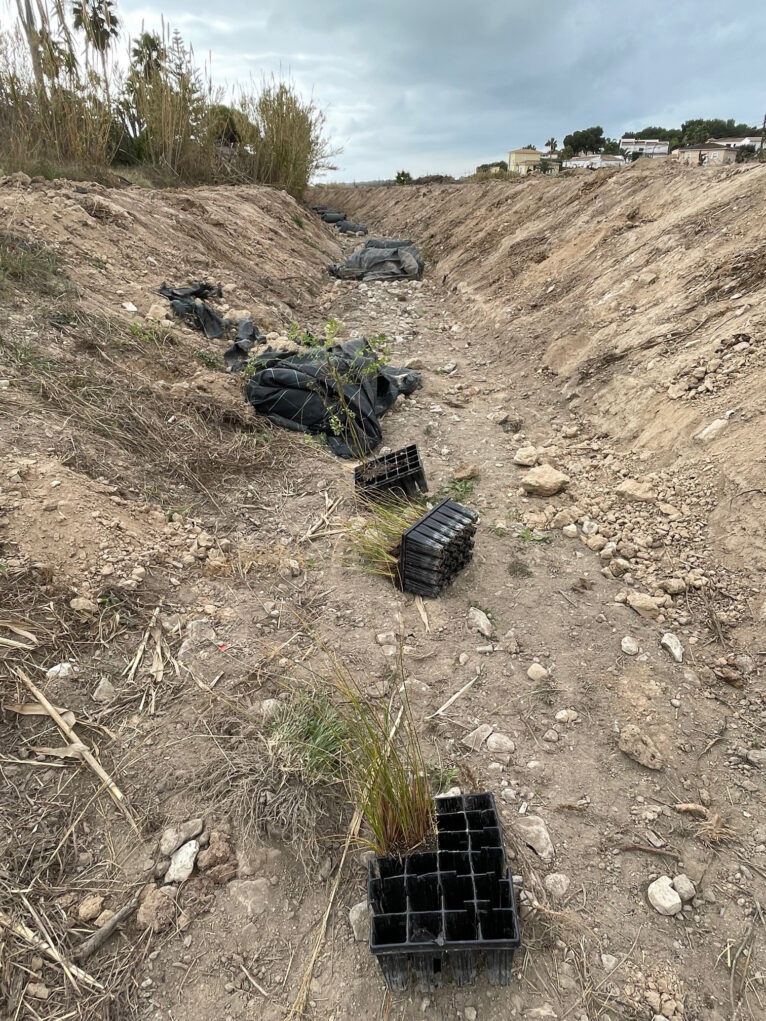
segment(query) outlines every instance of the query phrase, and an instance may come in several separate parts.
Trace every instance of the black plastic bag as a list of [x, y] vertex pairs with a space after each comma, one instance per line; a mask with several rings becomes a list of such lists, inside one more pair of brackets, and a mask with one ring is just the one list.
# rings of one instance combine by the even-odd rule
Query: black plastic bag
[[238, 321], [236, 335], [233, 343], [223, 354], [224, 361], [230, 372], [237, 372], [243, 369], [248, 360], [249, 353], [256, 343], [266, 343], [266, 338], [254, 324], [251, 318], [243, 318]]

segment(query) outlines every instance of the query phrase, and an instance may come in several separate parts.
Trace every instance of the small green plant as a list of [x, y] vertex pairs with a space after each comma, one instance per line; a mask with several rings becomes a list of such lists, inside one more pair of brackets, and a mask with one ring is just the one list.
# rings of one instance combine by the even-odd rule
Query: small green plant
[[0, 231], [0, 290], [5, 290], [10, 285], [20, 285], [46, 293], [50, 293], [55, 289], [54, 285], [62, 283], [60, 259], [55, 252], [38, 243], [19, 238], [6, 231]]
[[549, 543], [551, 541], [548, 535], [538, 532], [530, 526], [526, 525], [518, 530], [516, 533], [516, 537], [525, 542]]
[[513, 558], [508, 564], [508, 572], [511, 577], [518, 578], [524, 578], [531, 577], [533, 573], [526, 563], [518, 558]]
[[401, 185], [411, 184], [413, 179], [411, 173], [405, 170], [400, 170], [396, 175], [395, 180], [396, 184]]
[[476, 481], [472, 479], [462, 479], [460, 480], [452, 480], [447, 486], [447, 491], [452, 498], [459, 502], [466, 500], [472, 495], [476, 487]]
[[423, 433], [425, 437], [430, 437], [433, 432], [433, 426], [428, 422], [423, 429]]
[[195, 353], [195, 357], [204, 365], [208, 368], [212, 369], [216, 369], [220, 368], [218, 360], [213, 354], [202, 349], [198, 349]]
[[305, 229], [305, 223], [302, 217], [298, 214], [294, 214], [292, 217], [293, 221], [301, 230]]
[[310, 785], [334, 781], [339, 773], [341, 750], [341, 718], [327, 693], [311, 688], [294, 693], [291, 698], [281, 700], [275, 713], [268, 722], [267, 730], [269, 751], [278, 762], [282, 772], [297, 774], [302, 781]]
[[431, 788], [435, 796], [439, 795], [455, 785], [459, 775], [459, 771], [457, 767], [444, 767], [431, 764], [428, 767], [428, 771]]
[[324, 325], [324, 330], [326, 342], [328, 346], [332, 346], [334, 344], [339, 333], [343, 332], [345, 325], [340, 321], [333, 317], [331, 317]]

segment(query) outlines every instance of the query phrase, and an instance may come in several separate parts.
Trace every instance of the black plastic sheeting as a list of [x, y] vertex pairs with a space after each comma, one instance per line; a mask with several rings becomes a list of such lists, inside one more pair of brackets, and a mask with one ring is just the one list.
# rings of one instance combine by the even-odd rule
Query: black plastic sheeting
[[364, 246], [357, 249], [349, 256], [345, 264], [333, 264], [328, 267], [330, 274], [340, 279], [373, 281], [378, 280], [421, 279], [424, 267], [424, 263], [417, 248], [410, 241], [369, 238]]
[[266, 343], [266, 338], [254, 324], [251, 318], [243, 318], [238, 321], [236, 335], [233, 343], [223, 354], [224, 361], [230, 372], [237, 372], [242, 370], [249, 360], [249, 353], [256, 343]]
[[342, 220], [335, 224], [336, 228], [342, 233], [361, 233], [366, 235], [369, 232], [366, 226], [347, 220]]
[[[219, 339], [229, 333], [234, 325], [231, 321], [221, 316], [201, 299], [211, 297], [223, 298], [221, 286], [200, 282], [184, 287], [172, 287], [163, 282], [158, 293], [169, 299], [171, 309], [176, 316], [183, 319], [191, 327], [204, 333], [208, 339]], [[236, 333], [233, 343], [223, 354], [224, 361], [230, 372], [240, 371], [248, 361], [249, 352], [256, 343], [266, 343], [266, 338], [256, 326], [250, 318], [241, 318], [236, 325]]]
[[399, 394], [410, 394], [422, 386], [420, 373], [405, 369], [381, 366], [376, 353], [364, 337], [329, 347], [310, 348], [300, 352], [266, 351], [251, 360], [254, 370], [247, 387], [247, 398], [258, 413], [266, 415], [275, 424], [290, 430], [326, 435], [328, 446], [338, 456], [349, 459], [362, 457], [375, 450], [383, 440], [379, 418], [394, 402]]

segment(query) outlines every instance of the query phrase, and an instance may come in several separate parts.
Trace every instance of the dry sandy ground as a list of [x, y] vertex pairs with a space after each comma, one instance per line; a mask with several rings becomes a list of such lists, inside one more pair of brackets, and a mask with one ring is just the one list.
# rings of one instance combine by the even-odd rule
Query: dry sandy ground
[[[105, 917], [141, 893], [143, 909], [82, 966], [105, 991], [77, 984], [19, 934], [6, 939], [0, 983], [13, 1017], [284, 1018], [297, 998], [337, 879], [328, 929], [309, 979], [307, 1014], [317, 1018], [691, 1018], [763, 1017], [766, 836], [762, 821], [763, 659], [763, 387], [763, 173], [760, 168], [699, 175], [665, 166], [526, 184], [322, 192], [381, 232], [410, 232], [430, 259], [423, 284], [332, 284], [321, 269], [339, 251], [328, 230], [284, 196], [262, 189], [202, 189], [189, 193], [102, 192], [89, 212], [70, 185], [5, 185], [0, 200], [17, 237], [43, 239], [58, 251], [64, 270], [40, 290], [11, 290], [0, 352], [1, 530], [5, 629], [2, 668], [2, 908], [70, 956]], [[355, 850], [340, 871], [340, 842], [326, 839], [308, 873], [289, 841], [253, 837], [243, 767], [264, 730], [264, 702], [280, 697], [301, 660], [321, 666], [317, 643], [336, 651], [372, 691], [387, 691], [393, 679], [377, 635], [390, 630], [407, 646], [403, 666], [426, 757], [463, 789], [495, 792], [522, 894], [523, 940], [510, 985], [387, 994], [370, 951], [353, 937], [347, 912], [365, 895], [362, 853]], [[345, 336], [386, 332], [395, 363], [419, 359], [425, 385], [383, 422], [388, 447], [418, 442], [432, 493], [449, 488], [481, 513], [474, 562], [422, 615], [385, 580], [351, 569], [342, 523], [356, 515], [351, 467], [303, 440], [251, 422], [238, 380], [211, 368], [223, 348], [174, 323], [149, 320], [157, 284], [202, 277], [224, 285], [222, 307], [251, 312], [263, 329], [283, 333], [292, 320], [315, 330], [331, 315], [345, 323]], [[122, 790], [137, 833], [84, 764], [34, 751], [63, 741], [47, 718], [20, 716], [7, 706], [32, 699], [14, 669], [20, 665], [53, 703], [81, 720], [78, 730]], [[203, 852], [191, 877], [162, 894], [159, 838], [166, 825], [201, 818]], [[545, 500], [524, 494], [517, 450], [533, 446], [531, 457], [564, 471], [566, 490]], [[663, 917], [647, 900], [648, 886], [660, 876], [688, 876], [694, 896], [678, 914]], [[623, 751], [632, 724], [654, 744], [663, 768], [650, 771]], [[463, 741], [481, 723], [512, 740], [508, 756]], [[695, 432], [735, 410], [710, 443], [692, 441]], [[492, 635], [478, 635], [468, 614], [473, 605], [489, 614]], [[75, 658], [77, 674], [46, 678], [47, 667]], [[475, 684], [442, 715], [427, 719], [473, 676]], [[684, 647], [680, 664], [659, 643], [668, 632]], [[529, 846], [533, 826], [544, 827], [552, 846]]]

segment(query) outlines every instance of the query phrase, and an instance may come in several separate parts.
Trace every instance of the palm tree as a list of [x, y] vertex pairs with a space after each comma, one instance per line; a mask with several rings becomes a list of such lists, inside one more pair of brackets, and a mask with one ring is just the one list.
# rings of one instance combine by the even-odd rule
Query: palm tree
[[102, 66], [107, 103], [110, 104], [109, 87], [106, 56], [111, 44], [119, 35], [121, 23], [114, 9], [113, 0], [73, 0], [73, 23], [76, 30], [85, 32], [86, 42], [99, 53]]
[[557, 147], [557, 141], [553, 136], [546, 141], [545, 146], [551, 154]]
[[131, 50], [131, 55], [134, 67], [139, 70], [145, 81], [149, 81], [155, 74], [161, 70], [166, 57], [166, 51], [158, 34], [149, 32], [143, 32], [133, 46]]

